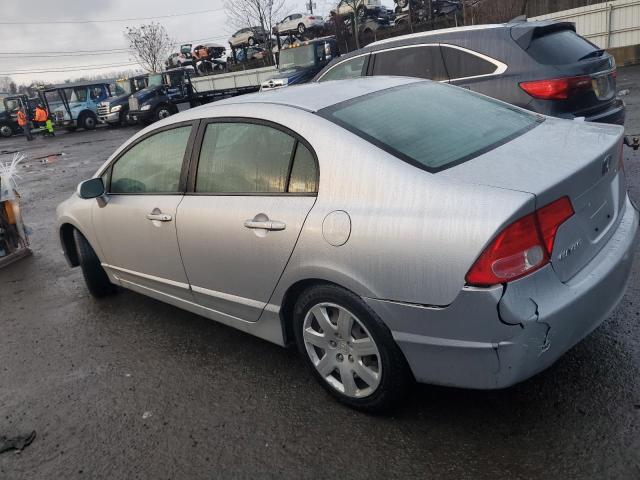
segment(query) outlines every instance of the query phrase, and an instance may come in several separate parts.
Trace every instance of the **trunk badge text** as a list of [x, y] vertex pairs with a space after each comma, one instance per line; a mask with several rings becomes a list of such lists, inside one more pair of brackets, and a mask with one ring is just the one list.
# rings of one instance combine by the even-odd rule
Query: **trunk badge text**
[[567, 248], [561, 251], [558, 255], [558, 260], [561, 261], [563, 260], [573, 253], [580, 247], [581, 243], [581, 239], [579, 239]]

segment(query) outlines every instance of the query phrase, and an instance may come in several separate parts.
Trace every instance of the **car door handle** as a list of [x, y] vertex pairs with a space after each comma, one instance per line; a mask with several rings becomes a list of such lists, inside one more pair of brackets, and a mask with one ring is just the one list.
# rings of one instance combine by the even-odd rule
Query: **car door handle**
[[164, 222], [168, 222], [172, 220], [172, 219], [171, 215], [160, 213], [150, 213], [152, 214], [147, 214], [146, 217], [148, 220]]
[[251, 229], [261, 229], [273, 231], [280, 231], [286, 229], [286, 224], [282, 222], [276, 221], [258, 221], [251, 219], [244, 222], [244, 227]]

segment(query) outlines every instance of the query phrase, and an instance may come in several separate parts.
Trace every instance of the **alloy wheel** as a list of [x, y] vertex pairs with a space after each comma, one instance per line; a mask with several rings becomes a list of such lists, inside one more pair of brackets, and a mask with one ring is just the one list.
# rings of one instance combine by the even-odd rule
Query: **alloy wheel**
[[319, 303], [308, 310], [303, 323], [303, 338], [306, 351], [315, 368], [325, 381], [339, 392], [351, 398], [362, 398], [373, 394], [381, 382], [382, 366], [380, 353], [374, 339], [361, 321], [353, 314], [341, 306], [330, 303]]
[[158, 118], [160, 119], [164, 119], [170, 116], [171, 114], [169, 110], [165, 109], [161, 109], [158, 113]]

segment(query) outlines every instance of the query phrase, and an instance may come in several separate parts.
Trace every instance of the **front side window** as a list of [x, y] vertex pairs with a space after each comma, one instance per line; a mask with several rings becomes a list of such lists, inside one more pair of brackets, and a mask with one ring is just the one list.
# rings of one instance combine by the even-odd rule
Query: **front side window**
[[484, 59], [472, 53], [451, 47], [442, 46], [442, 53], [449, 76], [451, 80], [462, 78], [493, 74], [498, 68], [495, 64]]
[[368, 55], [363, 55], [358, 57], [350, 59], [336, 65], [329, 70], [321, 77], [317, 80], [320, 82], [332, 80], [340, 80], [344, 79], [357, 78], [363, 75], [363, 68]]
[[343, 127], [382, 149], [424, 170], [435, 172], [463, 162], [497, 147], [535, 127], [543, 119], [536, 115], [463, 89], [439, 83], [419, 81], [410, 84], [392, 88], [366, 95], [322, 109], [318, 113], [325, 118]]
[[268, 126], [256, 124], [234, 122], [232, 123], [212, 123], [207, 126], [201, 149], [196, 179], [196, 192], [211, 193], [285, 193], [290, 161], [295, 141], [293, 137], [281, 131]]
[[384, 75], [405, 76], [429, 79], [437, 81], [447, 80], [448, 76], [444, 66], [443, 59], [438, 46], [418, 46], [416, 47], [402, 48], [385, 51], [375, 54], [373, 71], [373, 75]]
[[185, 126], [160, 132], [143, 140], [124, 153], [113, 165], [112, 169], [110, 193], [122, 194], [159, 193], [179, 193], [180, 176], [185, 152], [192, 126]]

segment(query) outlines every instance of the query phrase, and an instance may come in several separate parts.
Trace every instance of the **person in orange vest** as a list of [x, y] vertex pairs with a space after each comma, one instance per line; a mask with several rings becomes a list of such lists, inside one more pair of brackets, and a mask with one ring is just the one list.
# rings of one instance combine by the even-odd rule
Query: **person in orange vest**
[[33, 139], [30, 128], [30, 122], [27, 116], [23, 107], [19, 107], [17, 114], [17, 119], [18, 125], [22, 128], [25, 135], [28, 141], [32, 141]]
[[45, 135], [49, 135], [54, 136], [53, 128], [51, 122], [48, 118], [48, 113], [46, 109], [42, 104], [37, 104], [35, 111], [35, 117], [34, 119], [38, 127], [45, 127], [46, 131]]

